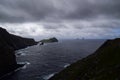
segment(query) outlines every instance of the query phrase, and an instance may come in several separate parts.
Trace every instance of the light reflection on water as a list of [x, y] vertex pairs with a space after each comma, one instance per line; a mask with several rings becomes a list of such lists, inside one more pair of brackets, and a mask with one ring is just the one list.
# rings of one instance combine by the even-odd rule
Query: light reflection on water
[[105, 40], [65, 40], [57, 43], [51, 43], [46, 45], [42, 45], [42, 46], [37, 45], [20, 50], [16, 51], [17, 57], [17, 61], [20, 62], [18, 63], [23, 62], [27, 64], [19, 71], [6, 79], [7, 80], [46, 80], [53, 76], [56, 73], [60, 71], [68, 66], [72, 63], [94, 52]]

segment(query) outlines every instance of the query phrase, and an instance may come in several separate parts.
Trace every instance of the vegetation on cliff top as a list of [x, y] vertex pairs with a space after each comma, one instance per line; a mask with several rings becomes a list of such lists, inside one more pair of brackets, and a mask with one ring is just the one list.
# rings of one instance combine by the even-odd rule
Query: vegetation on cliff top
[[113, 40], [109, 40], [104, 43], [96, 52], [91, 55], [90, 55], [87, 57], [74, 63], [59, 73], [54, 76], [50, 79], [48, 80], [120, 80], [120, 39], [117, 39]]
[[44, 39], [39, 42], [47, 43], [58, 42], [58, 39], [54, 37], [53, 38], [45, 39]]

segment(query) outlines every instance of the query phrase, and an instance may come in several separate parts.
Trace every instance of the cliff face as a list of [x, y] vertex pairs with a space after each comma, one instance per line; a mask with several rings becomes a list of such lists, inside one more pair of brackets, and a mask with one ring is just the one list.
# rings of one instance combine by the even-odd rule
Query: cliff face
[[34, 45], [37, 43], [32, 39], [30, 39], [24, 38], [10, 34], [4, 29], [2, 28], [0, 28], [0, 77], [6, 73], [11, 71], [17, 68], [19, 66], [17, 64], [15, 55], [14, 50], [15, 50], [27, 47], [28, 46]]
[[18, 49], [24, 48], [28, 46], [31, 46], [37, 44], [34, 40], [35, 39], [22, 38], [22, 37], [11, 34], [8, 33], [5, 29], [1, 28], [0, 29], [0, 35], [3, 40], [10, 46], [14, 48], [13, 49], [17, 50]]
[[8, 45], [4, 40], [4, 38], [3, 40], [0, 34], [0, 76], [1, 76], [10, 71], [16, 68], [17, 66], [15, 55], [13, 48]]
[[59, 73], [55, 75], [55, 76], [50, 79], [51, 80], [120, 80], [120, 39], [117, 39], [113, 40], [109, 40], [104, 43], [96, 52], [91, 55], [83, 59], [78, 61], [75, 63], [74, 63]]

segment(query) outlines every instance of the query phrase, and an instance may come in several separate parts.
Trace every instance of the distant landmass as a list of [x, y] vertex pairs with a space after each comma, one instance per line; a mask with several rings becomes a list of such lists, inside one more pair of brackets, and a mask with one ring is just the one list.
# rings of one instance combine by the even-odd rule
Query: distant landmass
[[83, 59], [76, 62], [67, 67], [67, 68], [56, 74], [51, 78], [48, 80], [120, 80], [120, 38], [119, 38], [112, 40], [108, 40], [98, 49], [91, 55], [87, 56], [89, 57], [83, 58]]
[[24, 48], [28, 46], [31, 46], [37, 44], [34, 39], [25, 38], [8, 33], [5, 29], [4, 29], [0, 27], [0, 78], [7, 73], [12, 71], [16, 69], [22, 65], [17, 64], [16, 59], [15, 52], [13, 51]]
[[53, 38], [45, 39], [44, 39], [39, 42], [47, 43], [58, 42], [58, 39], [54, 37]]

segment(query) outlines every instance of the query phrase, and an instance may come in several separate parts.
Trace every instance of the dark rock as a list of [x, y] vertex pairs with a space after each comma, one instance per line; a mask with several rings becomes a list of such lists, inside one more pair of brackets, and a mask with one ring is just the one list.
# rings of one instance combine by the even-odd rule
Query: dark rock
[[44, 45], [44, 42], [41, 42], [40, 45]]
[[9, 72], [14, 70], [20, 66], [20, 65], [17, 64], [16, 59], [15, 52], [14, 51], [18, 49], [24, 48], [28, 46], [31, 46], [37, 44], [33, 39], [24, 38], [8, 33], [5, 29], [1, 28], [0, 29], [0, 77]]
[[5, 29], [1, 28], [0, 29], [0, 35], [9, 46], [13, 47], [14, 50], [15, 48], [15, 50], [24, 48], [28, 46], [31, 46], [36, 44], [38, 43], [34, 41], [34, 39], [25, 38], [11, 34], [8, 33]]

